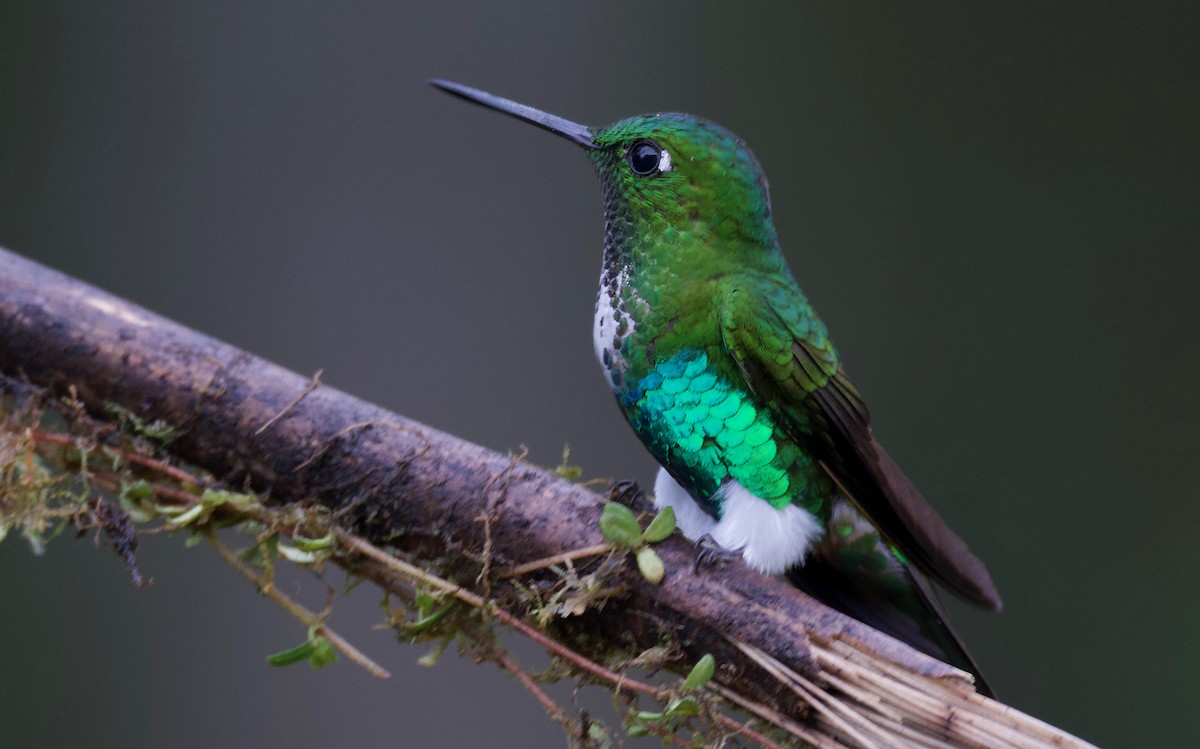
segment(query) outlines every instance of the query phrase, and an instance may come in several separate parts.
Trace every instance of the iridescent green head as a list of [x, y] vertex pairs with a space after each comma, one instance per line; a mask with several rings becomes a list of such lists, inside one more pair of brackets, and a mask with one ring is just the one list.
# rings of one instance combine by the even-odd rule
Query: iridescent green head
[[779, 271], [782, 263], [772, 220], [767, 182], [759, 164], [743, 141], [717, 124], [686, 114], [667, 113], [632, 117], [602, 128], [588, 127], [482, 91], [451, 82], [435, 80], [430, 83], [460, 97], [522, 119], [557, 134], [587, 149], [599, 173], [605, 194], [610, 246], [615, 244], [622, 252], [636, 255], [646, 251], [660, 252], [666, 247], [686, 245], [689, 264], [704, 267], [736, 262], [742, 267], [759, 265], [765, 271]]

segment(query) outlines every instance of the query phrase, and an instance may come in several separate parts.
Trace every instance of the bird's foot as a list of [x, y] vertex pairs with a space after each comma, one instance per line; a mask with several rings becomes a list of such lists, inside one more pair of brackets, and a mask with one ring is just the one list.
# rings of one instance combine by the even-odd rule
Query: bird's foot
[[612, 483], [609, 494], [610, 501], [616, 502], [627, 506], [635, 510], [647, 509], [645, 495], [635, 480], [617, 480]]
[[730, 550], [720, 545], [711, 535], [706, 533], [699, 538], [696, 543], [697, 549], [693, 571], [698, 574], [702, 566], [707, 567], [716, 567], [741, 557], [741, 550]]

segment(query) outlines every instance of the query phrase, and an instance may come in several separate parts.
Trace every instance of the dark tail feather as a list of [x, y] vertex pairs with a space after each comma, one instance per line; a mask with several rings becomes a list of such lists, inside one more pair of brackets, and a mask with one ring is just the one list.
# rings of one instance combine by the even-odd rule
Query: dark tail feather
[[834, 565], [816, 555], [810, 555], [804, 566], [789, 570], [787, 575], [793, 584], [820, 601], [933, 657], [972, 673], [979, 693], [994, 698], [995, 694], [961, 641], [950, 625], [936, 594], [922, 573], [908, 566], [903, 568], [908, 579], [903, 591], [889, 590], [876, 580], [857, 575], [846, 575]]

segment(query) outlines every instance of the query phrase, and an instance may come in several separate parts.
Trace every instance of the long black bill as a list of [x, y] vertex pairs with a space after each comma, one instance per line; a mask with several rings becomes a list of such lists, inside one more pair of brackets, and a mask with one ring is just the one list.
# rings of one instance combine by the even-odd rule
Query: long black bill
[[593, 149], [600, 147], [592, 140], [591, 132], [588, 127], [511, 100], [496, 96], [477, 89], [453, 82], [437, 79], [430, 79], [428, 83], [454, 95], [489, 108], [505, 113], [554, 133], [586, 148]]

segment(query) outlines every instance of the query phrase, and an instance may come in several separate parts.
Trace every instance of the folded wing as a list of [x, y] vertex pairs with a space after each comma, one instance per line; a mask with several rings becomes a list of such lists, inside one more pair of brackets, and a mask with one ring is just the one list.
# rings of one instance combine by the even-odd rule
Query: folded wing
[[873, 436], [866, 404], [846, 376], [823, 325], [793, 285], [728, 281], [718, 301], [724, 346], [736, 360], [749, 386], [772, 409], [779, 423], [804, 450], [817, 457], [846, 495], [882, 532], [898, 551], [921, 570], [967, 600], [993, 610], [1001, 609], [1001, 600], [986, 568], [923, 498]]

